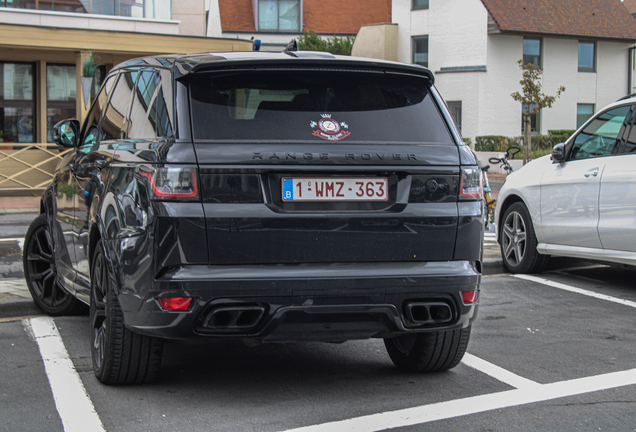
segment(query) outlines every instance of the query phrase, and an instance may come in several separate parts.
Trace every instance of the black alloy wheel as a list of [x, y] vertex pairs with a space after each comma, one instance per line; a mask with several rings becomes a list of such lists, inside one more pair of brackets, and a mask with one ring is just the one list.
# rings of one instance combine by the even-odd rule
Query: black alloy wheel
[[98, 380], [105, 384], [128, 384], [150, 382], [157, 376], [160, 366], [163, 348], [163, 341], [157, 338], [141, 335], [133, 332], [124, 325], [123, 314], [117, 297], [101, 240], [96, 245], [91, 270], [91, 292], [90, 313], [91, 335], [91, 353], [94, 373]]
[[384, 339], [385, 345], [390, 358], [397, 367], [403, 370], [413, 372], [441, 372], [457, 366], [465, 354], [470, 337], [471, 327], [462, 329], [410, 334]]
[[52, 316], [75, 314], [85, 312], [86, 306], [65, 290], [60, 284], [55, 264], [53, 244], [45, 213], [38, 216], [31, 224], [25, 237], [23, 256], [23, 267], [28, 289], [35, 303], [47, 313]]

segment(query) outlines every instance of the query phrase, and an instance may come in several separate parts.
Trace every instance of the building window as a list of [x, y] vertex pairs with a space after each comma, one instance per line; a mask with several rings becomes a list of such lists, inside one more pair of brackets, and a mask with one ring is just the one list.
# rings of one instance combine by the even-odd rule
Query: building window
[[412, 48], [413, 52], [412, 63], [428, 67], [428, 35], [423, 37], [417, 37], [413, 38]]
[[412, 0], [412, 8], [413, 10], [422, 9], [428, 9], [429, 7], [429, 0]]
[[46, 69], [47, 97], [47, 142], [53, 142], [53, 126], [58, 122], [65, 119], [76, 117], [76, 69], [75, 65], [63, 65], [47, 64]]
[[578, 47], [578, 72], [595, 72], [595, 42], [579, 42]]
[[0, 142], [29, 143], [34, 143], [35, 132], [34, 128], [35, 122], [34, 63], [18, 63], [0, 62]]
[[576, 129], [580, 128], [589, 118], [591, 118], [594, 113], [594, 104], [577, 104], [577, 124]]
[[258, 18], [259, 30], [286, 31], [299, 31], [300, 27], [300, 0], [259, 0], [258, 5]]
[[162, 19], [167, 20], [171, 19], [172, 5], [171, 0], [94, 0], [90, 1], [78, 0], [40, 0], [36, 1], [6, 0], [0, 0], [0, 7], [57, 11], [61, 12], [82, 13], [119, 16], [139, 18]]
[[448, 107], [450, 112], [458, 127], [460, 132], [461, 132], [462, 120], [462, 102], [460, 101], [450, 101], [446, 103]]
[[[530, 118], [531, 134], [540, 134], [540, 111], [537, 113], [531, 113]], [[522, 135], [524, 132], [524, 116], [523, 114], [526, 110], [527, 104], [522, 104], [522, 114], [521, 129]], [[537, 105], [531, 103], [530, 107], [533, 108]]]
[[523, 62], [527, 64], [534, 64], [537, 68], [541, 68], [541, 39], [536, 39], [524, 38], [523, 43]]

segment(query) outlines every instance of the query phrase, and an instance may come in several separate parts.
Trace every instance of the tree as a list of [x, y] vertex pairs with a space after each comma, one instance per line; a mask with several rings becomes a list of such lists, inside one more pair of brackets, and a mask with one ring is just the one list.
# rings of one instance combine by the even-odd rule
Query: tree
[[327, 51], [327, 42], [311, 30], [307, 31], [309, 32], [304, 32], [298, 39], [298, 49], [304, 51]]
[[333, 54], [351, 55], [352, 47], [355, 38], [351, 36], [340, 37], [334, 36], [327, 40], [327, 51]]
[[512, 93], [511, 96], [514, 100], [522, 103], [523, 124], [524, 136], [523, 156], [525, 164], [532, 160], [530, 128], [531, 129], [530, 119], [532, 114], [536, 114], [544, 107], [552, 107], [552, 105], [565, 89], [565, 86], [560, 86], [557, 92], [556, 96], [547, 96], [542, 91], [542, 85], [540, 81], [542, 73], [541, 69], [530, 63], [526, 64], [520, 59], [517, 63], [522, 71], [522, 79], [520, 83], [522, 87], [522, 91]]
[[303, 33], [298, 39], [298, 49], [304, 51], [318, 51], [329, 52], [333, 54], [350, 55], [353, 43], [355, 38], [351, 36], [339, 37], [334, 35], [326, 40], [321, 37], [311, 30]]

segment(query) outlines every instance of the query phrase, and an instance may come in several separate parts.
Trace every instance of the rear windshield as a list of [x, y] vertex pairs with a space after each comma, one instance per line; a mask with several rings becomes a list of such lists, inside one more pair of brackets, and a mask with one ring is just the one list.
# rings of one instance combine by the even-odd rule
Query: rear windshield
[[348, 143], [378, 143], [387, 144], [434, 143], [453, 144], [450, 134], [428, 90], [428, 82], [423, 78], [403, 75], [357, 72], [336, 72], [290, 71], [243, 72], [223, 74], [197, 74], [191, 77], [190, 90], [194, 138], [198, 141], [269, 142], [299, 141], [303, 142], [340, 141]]

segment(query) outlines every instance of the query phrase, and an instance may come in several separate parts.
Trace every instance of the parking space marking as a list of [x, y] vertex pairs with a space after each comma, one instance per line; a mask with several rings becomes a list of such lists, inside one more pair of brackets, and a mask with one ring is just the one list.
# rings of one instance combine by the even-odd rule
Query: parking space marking
[[568, 397], [632, 385], [636, 385], [636, 368], [626, 371], [618, 372], [535, 386], [531, 388], [518, 389], [433, 404], [400, 410], [376, 414], [289, 430], [286, 432], [351, 432], [373, 432], [396, 428], [416, 425], [473, 414], [489, 411]]
[[591, 297], [608, 301], [631, 307], [636, 308], [636, 302], [622, 299], [578, 288], [572, 286], [542, 278], [539, 277], [521, 274], [514, 274], [513, 277], [529, 281], [546, 285], [551, 287], [584, 295]]
[[498, 366], [470, 354], [466, 353], [462, 361], [466, 365], [492, 377], [502, 382], [518, 389], [527, 389], [542, 385], [534, 381], [524, 378]]
[[40, 351], [58, 412], [64, 428], [65, 432], [103, 431], [105, 430], [85, 389], [74, 367], [55, 324], [50, 317], [31, 318], [26, 321], [39, 347]]

